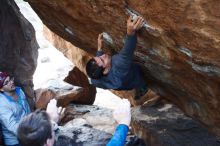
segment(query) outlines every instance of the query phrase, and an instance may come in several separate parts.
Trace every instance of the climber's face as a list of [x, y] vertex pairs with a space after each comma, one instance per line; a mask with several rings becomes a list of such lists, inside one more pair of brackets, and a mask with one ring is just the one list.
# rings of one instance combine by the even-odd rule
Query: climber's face
[[107, 55], [108, 54], [104, 54], [98, 57], [94, 57], [95, 61], [96, 61], [97, 65], [104, 68], [112, 66], [111, 65], [111, 56]]
[[2, 91], [8, 92], [13, 91], [14, 91], [16, 87], [15, 88], [14, 79], [13, 77], [7, 76], [3, 84]]

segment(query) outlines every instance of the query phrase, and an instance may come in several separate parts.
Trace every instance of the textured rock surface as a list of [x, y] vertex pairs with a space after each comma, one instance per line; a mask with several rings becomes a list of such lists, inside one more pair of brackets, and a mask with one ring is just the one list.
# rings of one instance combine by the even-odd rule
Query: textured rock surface
[[79, 99], [79, 97], [83, 97], [79, 94], [83, 94], [81, 88], [74, 87], [70, 85], [68, 85], [68, 88], [62, 87], [63, 86], [58, 87], [54, 87], [50, 86], [49, 88], [39, 89], [36, 90], [36, 108], [39, 108], [46, 109], [47, 105], [51, 99], [56, 99], [57, 101], [57, 105], [60, 106], [65, 107], [72, 102], [74, 103], [75, 102], [77, 103]]
[[[65, 146], [79, 145], [84, 146], [88, 145], [95, 146], [105, 145], [109, 140], [111, 137], [111, 133], [115, 132], [114, 131], [114, 126], [115, 128], [116, 124], [112, 118], [111, 113], [113, 111], [104, 108], [100, 108], [96, 106], [74, 105], [69, 105], [65, 113], [66, 117], [63, 118], [69, 117], [68, 122], [63, 126], [61, 126], [59, 131], [56, 136], [57, 136], [57, 141], [56, 146], [60, 146], [67, 145]], [[98, 120], [93, 120], [94, 118]]]
[[32, 108], [33, 106], [33, 100], [34, 96], [33, 85], [33, 75], [36, 68], [38, 52], [37, 53], [38, 45], [35, 36], [35, 32], [32, 25], [28, 22], [20, 12], [19, 9], [13, 0], [1, 0], [0, 3], [0, 60], [0, 70], [9, 72], [13, 76], [15, 77], [15, 84], [22, 87], [25, 93], [29, 100]]
[[[113, 134], [116, 126], [116, 124], [112, 116], [112, 110], [96, 106], [76, 105], [69, 105], [66, 110], [65, 114], [66, 116], [64, 117], [62, 122], [65, 122], [70, 121], [64, 125], [60, 127], [60, 131], [57, 134], [57, 141], [56, 146], [89, 146], [104, 146], [109, 141]], [[126, 146], [145, 146], [143, 145], [137, 145], [137, 141], [136, 141], [130, 137], [134, 137], [131, 134], [130, 136], [129, 138], [128, 136], [126, 141], [128, 145]]]
[[97, 35], [101, 32], [106, 32], [109, 36], [106, 40], [107, 48], [110, 48], [117, 52], [123, 45], [123, 40], [125, 33], [125, 25], [127, 17], [127, 13], [134, 14], [139, 14], [144, 17], [147, 23], [139, 35], [139, 40], [137, 49], [135, 53], [135, 59], [143, 65], [149, 86], [162, 96], [166, 97], [180, 107], [187, 114], [203, 123], [211, 130], [220, 136], [220, 111], [219, 107], [220, 87], [220, 19], [220, 4], [218, 0], [210, 0], [196, 1], [184, 0], [164, 1], [160, 0], [156, 1], [139, 1], [123, 0], [114, 1], [106, 0], [92, 1], [88, 0], [84, 1], [76, 1], [66, 0], [60, 1], [28, 0], [29, 3], [38, 14], [46, 25], [53, 31], [72, 43], [89, 53], [94, 54], [96, 50], [96, 45]]
[[131, 124], [135, 134], [137, 134], [140, 138], [144, 139], [147, 144], [151, 146], [208, 146], [220, 146], [220, 142], [218, 138], [211, 134], [203, 127], [197, 122], [196, 122], [190, 118], [185, 116], [177, 107], [171, 104], [165, 103], [167, 104], [161, 103], [156, 106], [152, 107], [137, 107], [133, 108], [132, 113], [132, 124]]

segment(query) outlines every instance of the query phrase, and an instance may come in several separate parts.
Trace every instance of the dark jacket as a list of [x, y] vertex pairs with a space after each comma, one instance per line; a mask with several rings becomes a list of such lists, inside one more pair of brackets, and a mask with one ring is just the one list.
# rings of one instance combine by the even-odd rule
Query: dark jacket
[[[135, 35], [131, 36], [126, 36], [125, 44], [123, 48], [119, 53], [112, 56], [111, 68], [108, 74], [104, 76], [99, 79], [92, 79], [91, 81], [94, 86], [101, 88], [107, 89], [124, 90], [129, 90], [135, 88], [139, 88], [145, 86], [146, 86], [143, 78], [143, 74], [139, 65], [135, 64], [133, 61], [134, 51], [136, 47], [137, 39], [136, 33]], [[96, 56], [100, 56], [104, 53], [102, 51], [98, 51]]]

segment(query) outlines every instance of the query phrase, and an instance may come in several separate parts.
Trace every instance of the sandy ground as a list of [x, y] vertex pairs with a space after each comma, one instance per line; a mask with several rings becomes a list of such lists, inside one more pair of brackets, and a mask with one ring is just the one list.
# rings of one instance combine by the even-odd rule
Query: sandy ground
[[[56, 79], [57, 80], [63, 80], [68, 73], [74, 66], [64, 55], [55, 48], [44, 38], [43, 33], [43, 24], [39, 17], [37, 15], [32, 9], [27, 2], [25, 2], [21, 0], [15, 0], [19, 7], [22, 14], [31, 22], [34, 27], [35, 28], [37, 41], [40, 47], [38, 51], [39, 51], [38, 62], [37, 68], [34, 75], [33, 80], [34, 78], [34, 88], [37, 89], [43, 87], [48, 81]], [[107, 90], [99, 89], [97, 91], [96, 99], [93, 105], [97, 105], [108, 108], [113, 109], [117, 106], [117, 103], [119, 103], [121, 99]]]

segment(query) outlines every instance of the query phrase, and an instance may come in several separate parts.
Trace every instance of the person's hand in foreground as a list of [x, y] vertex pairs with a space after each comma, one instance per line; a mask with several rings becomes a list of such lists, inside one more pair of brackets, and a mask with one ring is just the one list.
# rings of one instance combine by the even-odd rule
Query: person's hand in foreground
[[130, 103], [127, 99], [123, 99], [119, 105], [118, 108], [115, 109], [113, 113], [113, 116], [115, 120], [116, 120], [118, 124], [124, 124], [128, 126], [130, 125], [131, 119], [131, 112]]
[[51, 119], [53, 121], [57, 123], [59, 121], [60, 117], [61, 114], [62, 116], [63, 112], [64, 114], [65, 108], [59, 107], [58, 109], [57, 104], [57, 100], [55, 99], [51, 99], [47, 106], [46, 112], [47, 112]]
[[132, 20], [132, 16], [130, 16], [127, 21], [127, 35], [131, 35], [130, 36], [134, 35], [136, 31], [140, 29], [144, 24], [144, 19], [143, 18], [139, 16], [134, 20]]

